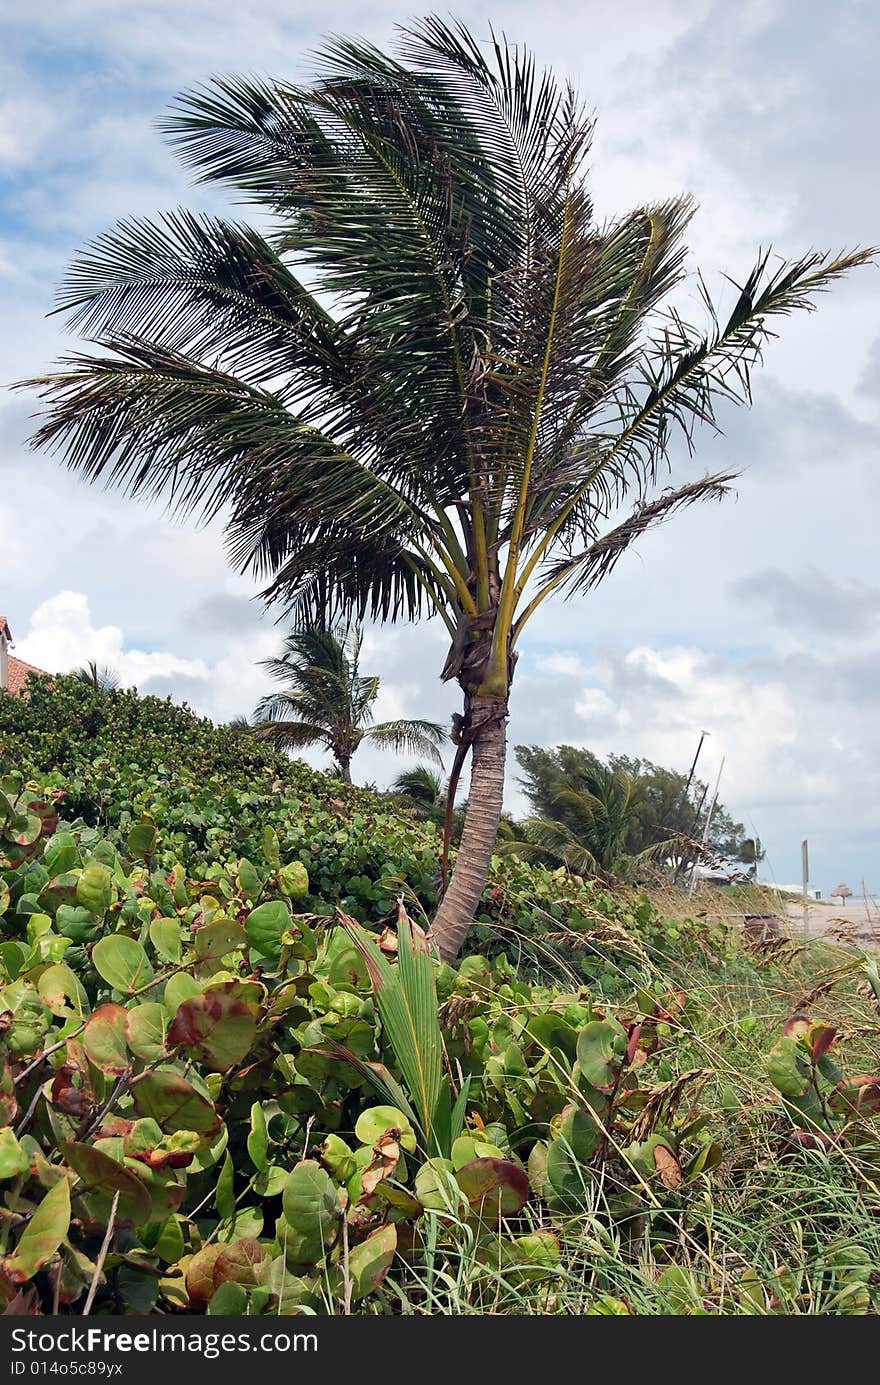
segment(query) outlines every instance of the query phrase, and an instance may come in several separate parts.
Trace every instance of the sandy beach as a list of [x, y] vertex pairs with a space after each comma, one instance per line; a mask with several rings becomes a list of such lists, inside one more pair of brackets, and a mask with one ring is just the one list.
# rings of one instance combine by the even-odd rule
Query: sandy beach
[[[844, 908], [839, 901], [809, 901], [807, 909], [809, 931], [812, 936], [840, 936], [851, 937], [854, 941], [880, 943], [880, 908], [870, 902], [866, 904], [864, 900], [850, 899]], [[803, 928], [803, 907], [801, 903], [786, 901], [785, 912], [794, 933]]]

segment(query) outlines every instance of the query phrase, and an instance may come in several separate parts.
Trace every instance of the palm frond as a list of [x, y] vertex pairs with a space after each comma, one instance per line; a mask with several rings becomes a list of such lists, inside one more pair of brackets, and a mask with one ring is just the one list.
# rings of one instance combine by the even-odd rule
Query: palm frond
[[73, 679], [81, 684], [87, 685], [99, 691], [116, 691], [120, 686], [120, 678], [116, 671], [109, 665], [98, 666], [95, 661], [89, 661], [87, 665], [80, 667], [73, 671], [71, 675]]
[[443, 1043], [437, 1015], [438, 1004], [431, 960], [426, 944], [416, 944], [408, 917], [401, 906], [398, 917], [398, 940], [397, 967], [390, 964], [373, 938], [355, 920], [343, 915], [339, 917], [365, 962], [386, 1036], [402, 1074], [409, 1095], [418, 1114], [426, 1145], [430, 1148], [443, 1079], [442, 1057]]
[[[520, 824], [526, 849], [532, 847], [532, 860], [545, 853], [563, 864], [573, 873], [586, 876], [601, 876], [603, 872], [598, 860], [588, 846], [574, 836], [564, 824], [550, 818], [527, 818]], [[514, 854], [522, 854], [515, 844], [505, 844], [505, 850]]]
[[[331, 749], [327, 729], [320, 725], [303, 721], [263, 720], [257, 719], [253, 727], [253, 734], [258, 738], [271, 741], [278, 749], [290, 750], [304, 748], [317, 743]], [[259, 719], [259, 707], [254, 715]]]
[[120, 222], [112, 232], [102, 235], [74, 260], [56, 295], [56, 312], [66, 312], [70, 326], [94, 337], [145, 340], [170, 352], [200, 359], [210, 358], [227, 370], [241, 372], [254, 383], [266, 382], [287, 372], [295, 373], [299, 401], [314, 393], [344, 390], [350, 382], [351, 353], [339, 325], [258, 231], [179, 209], [155, 220], [131, 219]]
[[436, 806], [442, 801], [444, 793], [443, 783], [440, 777], [426, 765], [418, 765], [399, 774], [390, 787], [391, 792], [423, 806]]
[[[595, 216], [587, 173], [594, 119], [571, 87], [538, 67], [531, 52], [496, 35], [483, 45], [462, 25], [431, 17], [403, 28], [392, 54], [355, 39], [330, 39], [305, 85], [223, 77], [181, 97], [165, 126], [173, 145], [198, 177], [235, 190], [260, 210], [263, 232], [186, 211], [124, 221], [82, 252], [61, 290], [58, 308], [98, 343], [36, 382], [46, 410], [34, 444], [56, 449], [84, 477], [205, 519], [223, 516], [232, 561], [260, 577], [264, 597], [297, 626], [323, 628], [440, 614], [453, 643], [447, 667], [470, 695], [507, 696], [513, 644], [538, 602], [553, 590], [585, 591], [609, 574], [620, 555], [650, 527], [696, 499], [723, 496], [729, 477], [712, 477], [656, 495], [677, 434], [693, 447], [699, 426], [717, 429], [721, 404], [750, 402], [752, 374], [779, 323], [875, 254], [871, 250], [776, 263], [761, 253], [724, 313], [703, 286], [700, 323], [665, 305], [682, 272], [690, 200], [673, 196], [602, 225]], [[346, 696], [362, 731], [371, 722], [374, 685], [353, 672]], [[311, 723], [320, 687], [287, 684]], [[388, 726], [372, 729], [391, 746], [416, 747]]]
[[248, 716], [244, 714], [238, 714], [226, 723], [228, 729], [235, 734], [252, 734], [255, 728]]
[[620, 524], [590, 545], [587, 549], [559, 560], [542, 574], [546, 584], [545, 589], [562, 589], [569, 594], [586, 591], [595, 586], [608, 575], [622, 556], [644, 532], [665, 522], [678, 510], [704, 500], [721, 500], [728, 494], [737, 473], [722, 473], [714, 476], [707, 476], [676, 489], [662, 493], [659, 497], [638, 507]]
[[796, 312], [814, 310], [815, 297], [848, 272], [873, 260], [877, 251], [868, 249], [832, 257], [815, 253], [770, 270], [770, 252], [761, 254], [741, 285], [735, 284], [737, 301], [723, 322], [702, 279], [699, 293], [708, 325], [702, 328], [689, 324], [677, 310], [668, 311], [634, 362], [631, 376], [608, 394], [590, 428], [591, 436], [572, 454], [580, 475], [562, 509], [566, 523], [554, 525], [554, 534], [563, 537], [570, 525], [595, 535], [595, 486], [612, 485], [615, 499], [628, 484], [643, 490], [656, 482], [659, 468], [666, 462], [673, 437], [678, 433], [692, 450], [699, 424], [718, 432], [717, 411], [719, 403], [750, 404], [752, 376], [768, 343], [776, 334], [773, 323]]
[[388, 748], [400, 753], [408, 753], [426, 756], [442, 768], [443, 762], [439, 749], [448, 739], [445, 729], [439, 724], [424, 720], [415, 719], [411, 720], [402, 719], [373, 725], [366, 733], [365, 738], [381, 748]]

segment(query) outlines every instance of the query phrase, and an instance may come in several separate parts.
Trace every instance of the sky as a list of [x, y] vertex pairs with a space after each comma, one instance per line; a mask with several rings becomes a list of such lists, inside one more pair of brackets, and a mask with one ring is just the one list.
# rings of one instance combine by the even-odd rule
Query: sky
[[[783, 884], [800, 880], [800, 839], [809, 838], [812, 884], [828, 894], [839, 881], [880, 893], [880, 717], [877, 712], [880, 600], [877, 543], [880, 442], [880, 270], [863, 269], [823, 298], [816, 313], [785, 321], [754, 383], [754, 407], [725, 415], [723, 437], [701, 434], [690, 473], [740, 470], [736, 496], [720, 506], [695, 507], [644, 539], [597, 592], [568, 603], [545, 603], [523, 642], [511, 704], [508, 744], [579, 744], [687, 770], [702, 730], [708, 730], [699, 771], [712, 780], [724, 756], [721, 799], [767, 849], [766, 875]], [[592, 159], [592, 192], [602, 220], [671, 193], [691, 192], [700, 207], [690, 229], [689, 285], [699, 267], [713, 287], [746, 274], [760, 246], [785, 257], [880, 243], [880, 183], [876, 176], [876, 132], [880, 123], [880, 10], [873, 0], [634, 0], [476, 6], [461, 0], [453, 12], [482, 36], [494, 25], [573, 81], [599, 119]], [[240, 214], [211, 191], [192, 188], [155, 124], [177, 93], [223, 71], [305, 78], [311, 52], [325, 33], [356, 33], [383, 44], [418, 8], [390, 3], [169, 0], [50, 0], [31, 6], [0, 0], [0, 386], [46, 370], [73, 343], [51, 311], [56, 284], [77, 249], [120, 217], [186, 206]], [[227, 562], [221, 530], [174, 523], [162, 509], [88, 487], [52, 459], [29, 451], [35, 401], [0, 391], [0, 609], [12, 626], [19, 658], [59, 672], [93, 659], [114, 666], [125, 684], [182, 701], [220, 721], [251, 710], [269, 685], [257, 662], [278, 650], [280, 631], [254, 598], [256, 587]], [[430, 623], [368, 630], [361, 665], [383, 677], [378, 717], [425, 716], [446, 721], [457, 706], [456, 689], [438, 681], [446, 647], [442, 627]], [[405, 763], [364, 749], [353, 764], [356, 780], [386, 785]], [[506, 802], [516, 812], [525, 807], [512, 762]]]

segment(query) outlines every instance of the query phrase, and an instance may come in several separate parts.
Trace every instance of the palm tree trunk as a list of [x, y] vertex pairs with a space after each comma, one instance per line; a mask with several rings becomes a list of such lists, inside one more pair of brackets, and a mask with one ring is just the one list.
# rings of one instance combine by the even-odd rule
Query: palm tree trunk
[[496, 840], [502, 810], [506, 751], [507, 700], [474, 699], [466, 710], [465, 725], [476, 726], [473, 733], [471, 778], [465, 819], [454, 870], [446, 893], [432, 924], [431, 935], [442, 960], [452, 962], [457, 957], [476, 912], [485, 884]]

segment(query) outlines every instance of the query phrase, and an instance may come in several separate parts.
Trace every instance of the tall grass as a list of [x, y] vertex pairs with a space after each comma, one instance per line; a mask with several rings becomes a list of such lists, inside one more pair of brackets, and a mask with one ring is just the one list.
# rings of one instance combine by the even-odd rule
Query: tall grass
[[[859, 985], [861, 955], [854, 949], [817, 942], [804, 947], [783, 939], [778, 946], [736, 953], [721, 964], [711, 955], [684, 958], [674, 947], [652, 961], [655, 982], [684, 985], [696, 1003], [673, 1051], [676, 1072], [699, 1068], [700, 1105], [713, 1116], [713, 1135], [723, 1143], [724, 1161], [678, 1211], [650, 1205], [627, 1220], [613, 1214], [602, 1178], [584, 1188], [584, 1206], [574, 1215], [552, 1218], [561, 1249], [560, 1263], [549, 1277], [535, 1283], [521, 1265], [515, 1273], [479, 1252], [473, 1228], [452, 1213], [427, 1213], [418, 1255], [387, 1279], [376, 1310], [408, 1314], [601, 1314], [818, 1315], [877, 1312], [880, 1302], [874, 1267], [880, 1264], [880, 1156], [877, 1175], [844, 1149], [790, 1152], [784, 1145], [785, 1118], [764, 1069], [767, 1048], [787, 1015], [802, 1010], [838, 1028], [848, 1071], [880, 1069], [878, 1006], [869, 988]], [[532, 1229], [547, 1228], [535, 1211]]]

